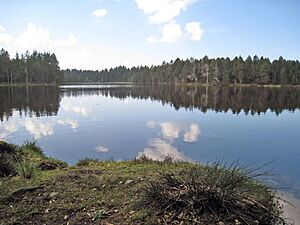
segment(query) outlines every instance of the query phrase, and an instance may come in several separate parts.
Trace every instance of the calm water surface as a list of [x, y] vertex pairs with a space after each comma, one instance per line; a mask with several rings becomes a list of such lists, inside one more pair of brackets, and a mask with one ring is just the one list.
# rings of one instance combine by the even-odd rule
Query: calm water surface
[[169, 154], [176, 160], [207, 162], [219, 159], [230, 162], [237, 159], [242, 163], [255, 168], [273, 160], [264, 170], [274, 173], [271, 181], [278, 187], [300, 198], [300, 109], [300, 88], [270, 88], [198, 87], [150, 86], [62, 86], [60, 87], [20, 87], [16, 88], [0, 87], [0, 138], [15, 143], [20, 144], [27, 139], [31, 140], [36, 139], [48, 155], [66, 161], [71, 164], [84, 157], [92, 157], [102, 159], [112, 158], [118, 160], [131, 159], [142, 154], [158, 160]]

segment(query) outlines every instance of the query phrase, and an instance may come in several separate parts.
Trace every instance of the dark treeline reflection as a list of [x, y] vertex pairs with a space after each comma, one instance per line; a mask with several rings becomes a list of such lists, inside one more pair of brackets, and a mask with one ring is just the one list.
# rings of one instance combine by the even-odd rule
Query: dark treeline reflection
[[204, 112], [210, 109], [219, 112], [224, 112], [231, 111], [237, 114], [243, 111], [247, 114], [264, 113], [269, 109], [279, 115], [284, 110], [293, 111], [300, 108], [300, 88], [283, 87], [279, 88], [249, 87], [225, 87], [217, 86], [202, 87], [188, 86], [182, 87], [173, 85], [169, 86], [164, 86], [147, 86], [121, 87], [81, 88], [66, 88], [60, 89], [54, 86], [48, 87], [0, 87], [0, 120], [8, 119], [13, 113], [13, 111], [18, 111], [21, 116], [49, 116], [56, 115], [59, 108], [61, 97], [95, 95], [99, 95], [124, 99], [128, 97], [144, 100], [160, 101], [163, 105], [167, 104], [177, 109], [184, 108], [189, 110], [198, 109]]
[[0, 87], [0, 120], [8, 119], [13, 113], [13, 111], [18, 111], [21, 116], [29, 116], [36, 115], [37, 117], [44, 116], [56, 115], [58, 111], [60, 101], [59, 90], [60, 89], [56, 86], [41, 87], [37, 86], [27, 87]]
[[128, 97], [145, 100], [150, 99], [160, 101], [163, 105], [168, 104], [176, 109], [185, 108], [189, 110], [198, 109], [204, 112], [210, 109], [219, 112], [224, 112], [231, 111], [236, 114], [239, 114], [243, 110], [246, 114], [265, 113], [268, 109], [270, 110], [278, 115], [284, 110], [293, 111], [300, 108], [300, 88], [283, 87], [281, 88], [259, 87], [241, 87], [219, 86], [197, 86], [165, 86], [145, 86], [108, 88], [79, 88], [63, 89], [63, 96], [102, 95], [124, 99]]

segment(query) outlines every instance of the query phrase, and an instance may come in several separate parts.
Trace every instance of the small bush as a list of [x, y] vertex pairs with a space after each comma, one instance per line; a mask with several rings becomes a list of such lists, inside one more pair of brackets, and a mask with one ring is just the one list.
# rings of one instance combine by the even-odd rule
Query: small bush
[[147, 163], [155, 161], [154, 160], [150, 158], [146, 155], [145, 154], [141, 154], [137, 157], [133, 159], [135, 160], [132, 161], [136, 162]]
[[16, 148], [14, 145], [6, 143], [7, 142], [0, 141], [0, 177], [10, 176], [15, 174], [15, 170], [14, 165], [17, 155], [16, 152]]
[[44, 155], [43, 151], [36, 141], [27, 141], [29, 140], [26, 141], [22, 144], [20, 148], [22, 149], [20, 150], [29, 150], [36, 153], [40, 155]]
[[15, 165], [15, 169], [18, 175], [25, 179], [29, 179], [33, 178], [36, 168], [34, 164], [28, 160], [22, 159], [23, 160], [18, 160]]
[[78, 166], [87, 166], [92, 163], [96, 163], [100, 161], [99, 160], [91, 158], [86, 157], [86, 158], [81, 159], [75, 164]]
[[138, 207], [148, 209], [151, 213], [158, 215], [160, 223], [175, 224], [217, 224], [221, 222], [224, 224], [247, 224], [251, 225], [258, 224], [269, 225], [280, 224], [284, 224], [281, 214], [281, 210], [275, 192], [254, 179], [261, 174], [234, 165], [227, 167], [216, 162], [215, 164], [203, 167], [198, 166], [176, 173], [168, 172], [160, 173], [156, 179], [143, 188], [140, 201]]
[[39, 163], [38, 168], [40, 168], [42, 170], [54, 170], [60, 168], [64, 168], [68, 166], [68, 164], [66, 162], [54, 159], [46, 159], [44, 160], [43, 160]]

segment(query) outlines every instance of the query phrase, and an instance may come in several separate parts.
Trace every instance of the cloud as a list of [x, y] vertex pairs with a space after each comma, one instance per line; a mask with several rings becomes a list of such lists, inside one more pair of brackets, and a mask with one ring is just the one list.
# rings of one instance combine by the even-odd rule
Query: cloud
[[43, 136], [50, 136], [54, 134], [53, 128], [54, 124], [55, 123], [51, 121], [43, 123], [40, 121], [36, 119], [29, 119], [31, 120], [26, 120], [23, 124], [28, 132], [32, 134], [33, 135], [35, 139], [39, 139]]
[[66, 125], [70, 125], [73, 130], [74, 130], [79, 127], [78, 121], [73, 120], [66, 118], [68, 119], [61, 120], [57, 120], [57, 123], [64, 126]]
[[105, 9], [99, 9], [94, 11], [90, 14], [93, 16], [98, 17], [102, 17], [107, 15], [107, 10]]
[[5, 31], [5, 28], [4, 27], [0, 25], [0, 33]]
[[155, 24], [159, 24], [166, 23], [172, 21], [175, 17], [179, 16], [181, 12], [187, 8], [187, 6], [195, 2], [195, 0], [143, 0], [135, 0], [138, 6], [138, 8], [144, 11], [144, 13], [149, 15], [149, 22]]
[[194, 41], [200, 41], [202, 39], [204, 31], [203, 30], [199, 22], [193, 21], [194, 22], [187, 23], [185, 27], [189, 38]]
[[193, 41], [199, 41], [202, 39], [204, 32], [202, 28], [200, 23], [195, 21], [188, 23], [185, 25], [185, 29], [183, 32], [180, 25], [174, 21], [172, 21], [162, 26], [164, 27], [160, 28], [161, 33], [161, 37], [150, 36], [146, 38], [146, 41], [151, 44], [160, 42], [169, 43], [174, 43], [182, 39], [185, 37]]
[[109, 48], [105, 46], [100, 42], [87, 42], [81, 41], [72, 33], [65, 37], [56, 39], [52, 38], [50, 30], [43, 27], [39, 27], [32, 23], [29, 23], [22, 34], [18, 35], [13, 35], [2, 29], [0, 33], [0, 46], [7, 50], [13, 57], [16, 52], [25, 53], [23, 52], [36, 50], [41, 52], [45, 51], [54, 52], [59, 60], [61, 68], [93, 69], [96, 70], [124, 65], [129, 67], [137, 65], [146, 65], [156, 64], [161, 60], [159, 56], [154, 57], [142, 53], [138, 54], [131, 51]]
[[164, 42], [165, 43], [173, 43], [178, 41], [182, 38], [183, 34], [182, 29], [181, 31], [181, 26], [174, 21], [171, 21], [163, 26], [160, 30], [161, 32], [161, 36], [160, 38], [153, 36], [151, 36], [146, 39], [148, 43]]
[[201, 131], [199, 125], [195, 123], [194, 123], [190, 125], [189, 130], [185, 132], [184, 137], [184, 141], [187, 142], [193, 142], [197, 141], [199, 136], [201, 133]]
[[190, 161], [190, 159], [177, 149], [165, 140], [158, 138], [156, 138], [150, 141], [150, 146], [145, 148], [143, 152], [138, 153], [138, 157], [142, 155], [145, 155], [150, 158], [154, 160], [162, 160], [167, 156], [171, 157], [173, 160], [178, 161]]
[[102, 153], [103, 152], [107, 152], [110, 150], [106, 147], [102, 146], [98, 146], [95, 148], [96, 152]]

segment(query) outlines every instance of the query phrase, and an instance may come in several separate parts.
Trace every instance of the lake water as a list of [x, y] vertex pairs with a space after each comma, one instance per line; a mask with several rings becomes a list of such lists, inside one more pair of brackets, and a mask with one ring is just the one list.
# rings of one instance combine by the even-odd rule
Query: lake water
[[155, 159], [160, 159], [168, 155], [177, 160], [197, 161], [205, 163], [217, 160], [222, 160], [228, 162], [239, 160], [241, 164], [256, 168], [269, 162], [272, 162], [262, 169], [274, 174], [270, 181], [282, 190], [288, 192], [294, 196], [300, 198], [300, 88], [224, 87], [133, 86], [120, 86], [114, 85], [86, 86], [77, 86], [14, 88], [0, 87], [0, 138], [20, 145], [25, 140], [37, 140], [47, 155], [66, 161], [71, 164], [82, 158], [87, 157], [118, 160], [131, 159], [142, 154]]

